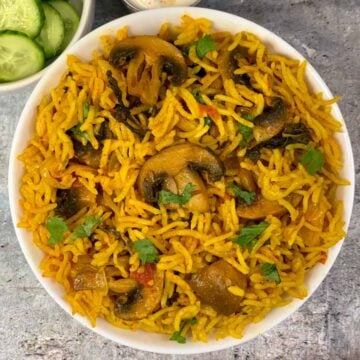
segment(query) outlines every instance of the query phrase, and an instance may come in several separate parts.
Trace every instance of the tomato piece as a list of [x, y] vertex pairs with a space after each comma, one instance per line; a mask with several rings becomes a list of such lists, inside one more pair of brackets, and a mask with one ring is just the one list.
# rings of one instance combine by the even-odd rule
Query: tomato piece
[[152, 283], [154, 279], [156, 268], [155, 264], [144, 264], [146, 265], [140, 267], [137, 271], [133, 272], [130, 272], [130, 278], [135, 280], [140, 283], [146, 287], [149, 287], [153, 285]]
[[219, 118], [219, 113], [216, 108], [210, 105], [205, 105], [199, 104], [200, 112], [201, 112], [201, 116], [203, 116], [206, 114], [210, 116], [213, 119]]

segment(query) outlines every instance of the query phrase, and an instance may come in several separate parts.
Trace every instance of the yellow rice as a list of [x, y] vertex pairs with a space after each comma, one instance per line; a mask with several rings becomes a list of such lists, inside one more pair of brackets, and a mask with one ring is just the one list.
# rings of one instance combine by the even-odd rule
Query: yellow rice
[[[94, 327], [99, 316], [121, 328], [171, 334], [179, 329], [183, 320], [196, 317], [198, 323], [185, 326], [184, 331], [195, 341], [205, 341], [214, 330], [217, 338], [229, 336], [241, 338], [248, 323], [259, 322], [272, 308], [287, 305], [293, 297], [302, 299], [308, 294], [303, 280], [308, 270], [320, 262], [325, 263], [328, 249], [343, 237], [343, 206], [334, 196], [337, 186], [348, 184], [337, 175], [342, 165], [341, 151], [333, 133], [341, 130], [341, 124], [331, 116], [331, 106], [336, 100], [324, 100], [321, 95], [313, 95], [306, 86], [305, 71], [306, 63], [269, 53], [259, 38], [245, 31], [234, 35], [223, 32], [213, 33], [219, 48], [245, 46], [255, 57], [257, 63], [241, 67], [236, 74], [248, 73], [259, 93], [228, 80], [219, 88], [218, 51], [212, 51], [200, 60], [192, 47], [188, 56], [197, 67], [189, 68], [188, 80], [179, 88], [168, 88], [161, 109], [154, 118], [149, 115], [149, 107], [142, 105], [132, 110], [133, 115], [149, 128], [148, 134], [141, 140], [110, 114], [117, 101], [107, 82], [106, 71], [111, 70], [122, 91], [124, 104], [128, 105], [125, 77], [108, 62], [109, 53], [115, 42], [129, 36], [125, 27], [114, 36], [102, 37], [103, 51], [95, 53], [91, 61], [85, 62], [71, 54], [68, 58], [68, 69], [58, 84], [38, 106], [35, 134], [21, 156], [25, 169], [21, 187], [23, 216], [19, 225], [32, 232], [34, 243], [45, 253], [41, 266], [43, 276], [52, 278], [64, 287], [65, 295], [74, 312], [87, 317]], [[97, 194], [97, 184], [104, 190], [107, 207], [100, 205], [95, 208], [83, 209], [67, 222], [71, 230], [87, 215], [97, 215], [123, 235], [126, 231], [132, 242], [146, 237], [151, 240], [161, 254], [156, 268], [165, 272], [165, 282], [160, 309], [143, 320], [125, 321], [116, 316], [113, 303], [105, 290], [73, 291], [74, 264], [93, 246], [87, 238], [73, 240], [69, 237], [55, 246], [48, 245], [49, 234], [45, 226], [47, 218], [53, 214], [56, 207], [56, 189], [70, 188], [76, 178], [92, 193]], [[277, 201], [289, 211], [286, 217], [267, 216], [266, 220], [270, 225], [261, 235], [252, 252], [239, 246], [231, 240], [245, 224], [237, 217], [235, 199], [229, 200], [224, 179], [210, 185], [210, 212], [194, 213], [190, 221], [187, 209], [181, 208], [171, 213], [144, 202], [137, 191], [136, 183], [139, 171], [146, 158], [166, 147], [184, 141], [209, 147], [223, 160], [234, 151], [241, 160], [241, 167], [258, 173], [258, 184], [265, 199]], [[301, 164], [292, 167], [296, 150], [306, 145], [288, 145], [285, 150], [265, 149], [256, 164], [243, 157], [245, 150], [239, 146], [242, 137], [235, 130], [238, 123], [248, 126], [254, 125], [233, 111], [237, 105], [249, 107], [254, 117], [262, 112], [266, 105], [265, 96], [282, 96], [294, 122], [301, 122], [311, 129], [313, 142], [325, 155], [325, 166], [320, 173], [310, 176]], [[246, 290], [233, 286], [228, 291], [238, 296], [243, 307], [240, 313], [225, 317], [199, 301], [187, 282], [185, 277], [218, 258], [222, 258], [250, 279]], [[88, 115], [80, 130], [86, 131], [94, 148], [100, 146], [94, 135], [100, 123], [109, 118], [113, 138], [105, 141], [98, 170], [68, 162], [75, 155], [71, 140], [66, 132], [82, 121], [83, 106], [87, 98], [93, 102]], [[123, 241], [104, 231], [96, 229], [95, 254], [90, 264], [98, 268], [110, 263], [119, 269], [125, 279], [130, 274], [117, 260], [120, 253], [128, 249]], [[211, 22], [206, 19], [193, 19], [185, 15], [179, 27], [164, 23], [158, 36], [175, 38], [175, 45], [189, 45], [204, 34], [213, 32]], [[213, 137], [200, 114], [198, 105], [188, 88], [198, 82], [205, 104], [214, 106], [220, 115], [214, 121], [219, 135]], [[275, 264], [283, 281], [278, 285], [261, 277], [258, 265], [263, 262]], [[302, 202], [295, 208], [284, 198], [293, 193], [302, 195]], [[136, 271], [140, 265], [138, 254], [132, 253], [130, 260], [130, 271]], [[170, 307], [167, 301], [176, 292], [180, 296]], [[310, 219], [315, 211], [323, 214], [315, 222]], [[197, 74], [203, 67], [208, 74], [201, 79]]]

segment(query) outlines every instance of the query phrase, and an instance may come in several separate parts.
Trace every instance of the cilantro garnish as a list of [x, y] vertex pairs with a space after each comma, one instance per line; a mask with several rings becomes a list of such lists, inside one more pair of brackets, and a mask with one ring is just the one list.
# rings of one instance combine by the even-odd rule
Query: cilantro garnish
[[175, 331], [169, 339], [169, 340], [176, 341], [181, 344], [187, 343], [186, 342], [186, 337], [182, 335], [181, 334], [186, 324], [190, 324], [193, 325], [197, 323], [197, 319], [194, 317], [195, 318], [188, 319], [184, 321], [180, 327], [179, 331]]
[[189, 202], [192, 196], [192, 192], [195, 188], [195, 184], [188, 183], [185, 187], [182, 193], [183, 194], [178, 195], [166, 190], [161, 190], [159, 194], [159, 201], [158, 199], [159, 204], [175, 204], [184, 205]]
[[207, 116], [204, 118], [204, 124], [208, 126], [211, 126], [212, 122], [212, 121], [211, 117]]
[[253, 116], [252, 115], [248, 113], [243, 113], [245, 114], [241, 114], [241, 117], [249, 121], [253, 120]]
[[279, 273], [275, 264], [266, 263], [262, 263], [260, 266], [261, 273], [264, 278], [269, 281], [273, 281], [277, 284], [279, 284], [281, 283], [281, 279]]
[[319, 171], [323, 167], [325, 159], [323, 154], [320, 150], [313, 148], [315, 147], [310, 147], [299, 159], [301, 163], [302, 164], [303, 164], [309, 174], [312, 175]]
[[250, 192], [243, 190], [233, 183], [228, 186], [228, 187], [233, 193], [236, 196], [242, 200], [248, 205], [252, 204], [255, 199], [256, 195], [256, 193], [254, 192]]
[[252, 250], [257, 241], [257, 237], [267, 228], [269, 224], [264, 221], [257, 224], [243, 227], [240, 232], [234, 240], [237, 244], [243, 247], [247, 247], [250, 251]]
[[80, 224], [75, 227], [74, 232], [71, 237], [73, 240], [79, 238], [90, 237], [93, 232], [97, 226], [101, 224], [101, 222], [102, 222], [100, 218], [95, 216], [89, 216], [87, 217], [86, 217], [83, 224]]
[[205, 101], [203, 99], [199, 88], [195, 88], [192, 92], [192, 94], [197, 101], [197, 102], [201, 104], [205, 104]]
[[156, 248], [153, 244], [149, 239], [145, 238], [141, 240], [137, 240], [133, 245], [134, 250], [139, 254], [139, 257], [142, 263], [143, 264], [156, 262], [158, 259], [158, 252]]
[[73, 135], [81, 137], [88, 141], [90, 141], [90, 139], [89, 135], [85, 132], [80, 130], [80, 128], [82, 124], [79, 124], [69, 130], [71, 131]]
[[207, 34], [208, 35], [205, 35], [196, 42], [196, 48], [197, 56], [202, 59], [207, 53], [216, 49], [216, 44], [214, 40], [211, 35]]
[[64, 237], [63, 235], [68, 229], [68, 227], [64, 220], [60, 217], [56, 216], [53, 216], [48, 218], [46, 224], [46, 228], [49, 232], [51, 237], [47, 240], [49, 245], [54, 245], [64, 241]]
[[252, 128], [249, 127], [242, 124], [238, 124], [238, 130], [242, 136], [242, 139], [239, 145], [243, 147], [247, 145], [250, 140], [252, 136], [253, 132]]
[[83, 119], [87, 119], [90, 108], [90, 102], [88, 101], [86, 101], [83, 106]]

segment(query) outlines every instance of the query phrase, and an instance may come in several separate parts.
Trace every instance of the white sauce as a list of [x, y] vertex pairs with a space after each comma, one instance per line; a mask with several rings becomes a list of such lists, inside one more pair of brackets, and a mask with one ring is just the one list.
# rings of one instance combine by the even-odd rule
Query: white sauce
[[126, 0], [127, 3], [138, 9], [147, 9], [163, 7], [170, 6], [188, 6], [193, 5], [199, 1], [197, 0]]

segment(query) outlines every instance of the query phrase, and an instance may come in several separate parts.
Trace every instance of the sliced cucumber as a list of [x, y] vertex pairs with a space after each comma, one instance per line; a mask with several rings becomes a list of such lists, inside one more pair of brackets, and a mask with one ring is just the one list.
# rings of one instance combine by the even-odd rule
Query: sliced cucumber
[[34, 41], [24, 34], [11, 31], [0, 32], [0, 82], [5, 82], [19, 80], [37, 72], [43, 68], [45, 60], [44, 53], [41, 47], [37, 45]]
[[33, 38], [37, 36], [40, 32], [44, 22], [44, 12], [40, 0], [0, 0], [0, 31], [9, 30], [21, 32]]
[[63, 50], [69, 44], [75, 33], [79, 24], [80, 19], [79, 15], [73, 6], [69, 3], [63, 0], [50, 0], [48, 3], [57, 10], [60, 14], [64, 22], [65, 29], [65, 33], [61, 48]]
[[63, 41], [65, 32], [64, 23], [58, 11], [51, 6], [46, 3], [43, 3], [43, 7], [45, 15], [45, 20], [44, 25], [39, 35], [35, 40], [43, 47], [45, 53], [45, 57], [48, 59], [54, 56], [61, 50], [61, 46]]

